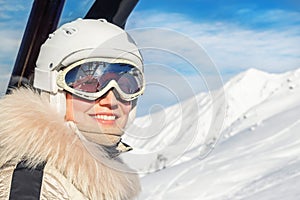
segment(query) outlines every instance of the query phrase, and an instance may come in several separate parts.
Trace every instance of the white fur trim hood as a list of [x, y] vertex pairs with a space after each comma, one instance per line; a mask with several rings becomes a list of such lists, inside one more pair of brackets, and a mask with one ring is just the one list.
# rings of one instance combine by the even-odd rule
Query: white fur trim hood
[[27, 160], [30, 167], [34, 167], [41, 162], [46, 161], [48, 165], [53, 166], [71, 182], [79, 190], [90, 199], [123, 200], [133, 199], [137, 196], [140, 190], [139, 177], [118, 159], [110, 159], [104, 151], [100, 158], [95, 160], [85, 148], [75, 133], [73, 129], [67, 126], [62, 115], [56, 112], [49, 103], [47, 98], [43, 97], [29, 89], [17, 89], [11, 94], [4, 97], [0, 100], [0, 167], [8, 163], [17, 163], [23, 159]]

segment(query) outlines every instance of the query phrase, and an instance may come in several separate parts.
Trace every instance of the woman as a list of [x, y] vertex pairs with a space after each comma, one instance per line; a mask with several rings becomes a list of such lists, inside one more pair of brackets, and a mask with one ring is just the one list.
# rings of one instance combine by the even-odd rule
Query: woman
[[19, 89], [0, 100], [0, 199], [102, 199], [111, 200], [132, 199], [138, 195], [140, 188], [138, 176], [125, 165], [117, 156], [121, 153], [132, 149], [120, 139], [128, 124], [132, 123], [135, 113], [137, 99], [143, 92], [145, 87], [142, 58], [135, 44], [128, 34], [118, 27], [103, 20], [85, 20], [79, 19], [61, 27], [52, 34], [41, 48], [35, 69], [34, 88], [39, 89], [39, 93], [29, 89]]

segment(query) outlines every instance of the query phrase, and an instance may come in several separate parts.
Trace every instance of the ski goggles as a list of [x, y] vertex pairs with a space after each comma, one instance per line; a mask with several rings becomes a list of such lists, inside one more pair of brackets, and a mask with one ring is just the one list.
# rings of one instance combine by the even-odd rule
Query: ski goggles
[[63, 89], [71, 93], [88, 100], [95, 100], [101, 97], [113, 88], [118, 92], [118, 96], [122, 99], [126, 101], [130, 101], [135, 99], [144, 92], [145, 87], [145, 83], [143, 73], [136, 67], [128, 61], [122, 60], [122, 62], [111, 63], [103, 61], [104, 59], [99, 60], [95, 59], [86, 59], [74, 63], [58, 73], [57, 80], [57, 85]]

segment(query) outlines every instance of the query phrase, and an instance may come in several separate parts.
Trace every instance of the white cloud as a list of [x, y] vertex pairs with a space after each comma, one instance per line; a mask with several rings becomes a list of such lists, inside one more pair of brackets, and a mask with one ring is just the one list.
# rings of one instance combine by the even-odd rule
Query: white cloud
[[260, 21], [265, 22], [276, 22], [274, 23], [282, 22], [289, 23], [296, 22], [300, 22], [300, 13], [291, 11], [289, 12], [279, 9], [273, 9], [275, 10], [270, 10], [263, 13], [255, 17], [255, 21], [260, 22]]
[[10, 1], [4, 0], [0, 0], [0, 21], [4, 20], [8, 20], [11, 22], [10, 20], [14, 21], [16, 24], [17, 22], [16, 18], [17, 19], [22, 21], [23, 17], [24, 19], [24, 14], [29, 12], [33, 1], [31, 0], [24, 1], [16, 0], [8, 0]]
[[[226, 22], [197, 22], [190, 20], [184, 16], [176, 13], [136, 12], [129, 20], [128, 28], [141, 27], [162, 27], [172, 29], [182, 33], [204, 47], [208, 54], [213, 60], [222, 72], [233, 71], [239, 71], [251, 68], [257, 68], [271, 72], [282, 72], [300, 67], [300, 58], [299, 54], [300, 50], [300, 30], [299, 25], [292, 26], [291, 20], [284, 28], [279, 27], [275, 28], [255, 29], [246, 28], [243, 26]], [[268, 20], [279, 20], [277, 16], [285, 16], [285, 20], [294, 18], [294, 24], [299, 21], [298, 13], [291, 13], [280, 10], [269, 11], [257, 17], [257, 19], [261, 17], [274, 17]], [[174, 41], [169, 45], [173, 45], [178, 41]], [[165, 37], [167, 41], [169, 37]]]
[[[140, 99], [139, 101], [138, 116], [150, 113], [153, 107], [162, 109], [170, 106], [171, 105], [179, 103], [196, 96], [201, 92], [207, 92], [219, 88], [223, 85], [221, 78], [218, 74], [212, 74], [198, 73], [188, 74], [184, 72], [181, 72], [169, 65], [155, 64], [145, 65], [145, 69], [146, 87], [145, 93]], [[185, 65], [182, 67], [189, 67], [191, 66]]]
[[8, 80], [10, 76], [19, 47], [21, 40], [26, 24], [28, 16], [30, 12], [32, 3], [34, 1], [30, 1], [10, 0], [11, 1], [0, 0], [0, 36], [1, 40], [0, 51], [0, 93], [6, 90]]
[[272, 72], [285, 71], [300, 67], [299, 63], [300, 59], [299, 55], [300, 49], [299, 45], [300, 41], [300, 36], [293, 33], [298, 30], [293, 29], [278, 31], [270, 30], [264, 31], [246, 30], [236, 27], [221, 32], [216, 35], [202, 34], [195, 37], [197, 41], [203, 44], [203, 45], [216, 63], [218, 67], [224, 70], [228, 69], [233, 70], [237, 69], [256, 68]]
[[[189, 20], [185, 16], [175, 13], [139, 12], [134, 12], [128, 22], [127, 30], [131, 30], [135, 28], [152, 27], [157, 27], [156, 31], [147, 28], [140, 30], [139, 34], [133, 34], [139, 45], [143, 47], [153, 47], [152, 52], [146, 54], [145, 58], [146, 62], [159, 64], [169, 69], [168, 73], [163, 73], [162, 70], [146, 70], [146, 78], [160, 83], [165, 82], [159, 87], [150, 85], [146, 91], [140, 102], [139, 113], [144, 114], [150, 112], [151, 107], [158, 105], [162, 108], [166, 107], [170, 104], [177, 103], [176, 97], [183, 99], [194, 94], [187, 92], [187, 87], [183, 87], [180, 81], [170, 72], [171, 68], [178, 71], [184, 79], [194, 91], [199, 92], [205, 90], [210, 90], [204, 87], [215, 88], [222, 87], [222, 82], [221, 78], [226, 81], [233, 76], [240, 72], [250, 68], [257, 68], [265, 71], [274, 72], [279, 72], [291, 70], [300, 67], [300, 29], [296, 26], [291, 26], [287, 29], [274, 28], [264, 29], [252, 29], [236, 24], [221, 21], [215, 22], [197, 22]], [[190, 73], [196, 68], [196, 72], [203, 73], [202, 77], [197, 74]], [[210, 57], [216, 65], [216, 69], [210, 61]], [[199, 66], [193, 66], [184, 61], [187, 61]], [[218, 71], [224, 72], [220, 78]], [[201, 64], [210, 67], [206, 68], [201, 67]], [[268, 15], [275, 14], [270, 12]], [[178, 87], [179, 89], [171, 90]]]
[[[21, 39], [21, 32], [19, 31], [12, 30], [0, 29], [0, 38], [6, 38], [1, 41], [0, 50], [0, 75], [1, 73], [0, 80], [0, 94], [1, 94], [6, 91], [6, 89], [10, 76], [11, 71], [12, 71], [15, 60], [19, 47]], [[0, 25], [1, 29], [3, 26]]]
[[27, 7], [22, 4], [21, 3], [20, 1], [16, 0], [4, 1], [6, 0], [0, 0], [0, 11], [3, 12], [3, 11], [8, 12], [13, 11], [13, 12], [17, 11], [21, 11], [25, 9]]
[[[15, 53], [18, 48], [20, 44], [21, 36], [22, 35], [21, 33], [14, 30], [9, 30], [1, 29], [0, 32], [0, 38], [4, 39], [1, 41], [0, 50], [0, 55], [1, 55], [5, 54], [10, 55], [13, 53]], [[0, 23], [0, 27], [3, 28], [3, 25], [2, 27]]]
[[[0, 97], [4, 95], [7, 89], [8, 84], [10, 76], [10, 73], [2, 73], [0, 69], [1, 74], [0, 77]], [[2, 67], [1, 65], [0, 67]]]

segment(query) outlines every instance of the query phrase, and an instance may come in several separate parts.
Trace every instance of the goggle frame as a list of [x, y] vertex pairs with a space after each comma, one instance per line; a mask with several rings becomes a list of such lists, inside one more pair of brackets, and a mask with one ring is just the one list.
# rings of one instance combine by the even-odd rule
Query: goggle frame
[[[108, 58], [87, 58], [75, 62], [66, 67], [59, 71], [57, 76], [56, 83], [60, 89], [62, 89], [67, 91], [75, 95], [84, 99], [93, 101], [105, 95], [109, 90], [114, 89], [118, 92], [119, 97], [123, 100], [127, 101], [131, 101], [137, 98], [144, 93], [145, 87], [145, 79], [143, 73], [134, 63], [124, 59]], [[116, 80], [113, 79], [109, 81], [109, 82], [104, 88], [97, 92], [91, 93], [93, 92], [86, 92], [78, 90], [69, 86], [66, 82], [66, 78], [65, 78], [68, 72], [69, 72], [76, 67], [80, 67], [79, 66], [90, 62], [104, 62], [114, 64], [126, 64], [130, 65], [140, 72], [141, 76], [142, 75], [141, 79], [142, 77], [141, 89], [137, 92], [133, 94], [128, 94], [124, 92], [123, 91], [120, 87]]]

